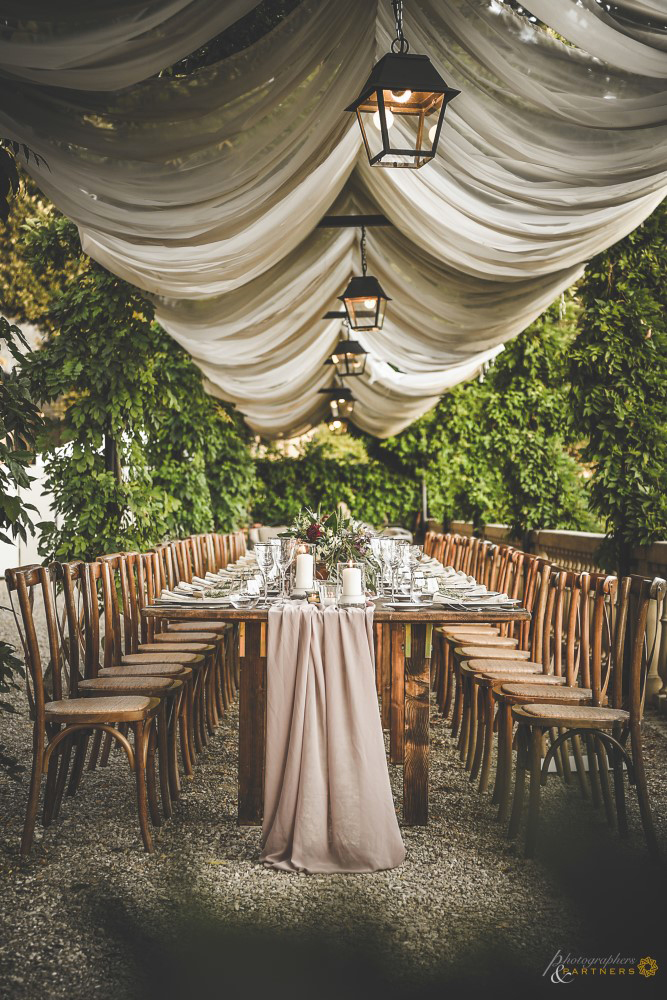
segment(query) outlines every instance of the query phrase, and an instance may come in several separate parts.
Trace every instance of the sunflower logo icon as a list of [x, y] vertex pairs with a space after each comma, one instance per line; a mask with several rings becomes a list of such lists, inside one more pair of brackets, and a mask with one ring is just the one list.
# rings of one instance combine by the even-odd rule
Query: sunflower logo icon
[[652, 957], [644, 957], [639, 961], [638, 966], [639, 973], [647, 978], [655, 975], [658, 969], [658, 964]]

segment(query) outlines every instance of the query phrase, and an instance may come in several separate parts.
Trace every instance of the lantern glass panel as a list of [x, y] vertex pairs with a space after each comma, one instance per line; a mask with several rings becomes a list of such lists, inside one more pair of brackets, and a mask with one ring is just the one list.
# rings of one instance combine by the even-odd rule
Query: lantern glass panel
[[366, 100], [357, 107], [357, 115], [369, 159], [372, 165], [392, 167], [419, 168], [435, 155], [446, 104], [444, 92], [376, 90], [372, 92]]
[[337, 373], [342, 377], [362, 374], [365, 366], [365, 355], [352, 354], [336, 355], [338, 360], [335, 362]]
[[386, 299], [380, 295], [371, 297], [344, 298], [344, 302], [348, 315], [348, 320], [351, 327], [356, 330], [373, 330], [381, 328], [384, 318], [386, 303]]

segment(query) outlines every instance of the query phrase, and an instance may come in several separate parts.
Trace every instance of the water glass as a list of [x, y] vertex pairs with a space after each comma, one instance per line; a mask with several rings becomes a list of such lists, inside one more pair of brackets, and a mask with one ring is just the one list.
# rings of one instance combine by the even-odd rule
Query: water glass
[[295, 557], [297, 543], [295, 538], [291, 537], [279, 537], [281, 538], [272, 539], [270, 543], [274, 550], [275, 564], [280, 573], [281, 583], [280, 599], [283, 603], [287, 598], [286, 574]]
[[254, 550], [257, 560], [257, 564], [263, 579], [264, 585], [264, 602], [268, 603], [268, 581], [272, 571], [275, 567], [275, 553], [274, 546], [269, 542], [264, 543], [256, 543]]

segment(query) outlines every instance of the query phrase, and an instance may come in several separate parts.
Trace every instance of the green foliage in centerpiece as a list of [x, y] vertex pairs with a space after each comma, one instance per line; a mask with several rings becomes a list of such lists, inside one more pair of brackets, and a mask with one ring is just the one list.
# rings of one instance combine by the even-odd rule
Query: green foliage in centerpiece
[[335, 579], [338, 562], [365, 562], [367, 570], [367, 580], [372, 586], [378, 567], [371, 551], [370, 541], [372, 530], [367, 524], [350, 516], [339, 507], [334, 512], [322, 514], [320, 507], [315, 511], [306, 506], [298, 514], [285, 534], [301, 541], [316, 545], [318, 560], [326, 565], [329, 578]]

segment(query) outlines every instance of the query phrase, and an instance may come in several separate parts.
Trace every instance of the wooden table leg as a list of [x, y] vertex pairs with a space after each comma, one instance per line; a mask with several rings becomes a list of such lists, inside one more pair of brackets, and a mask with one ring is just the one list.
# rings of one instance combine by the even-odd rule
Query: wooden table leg
[[380, 691], [382, 712], [382, 725], [384, 730], [389, 731], [391, 727], [391, 636], [389, 624], [380, 624], [379, 646], [381, 689]]
[[246, 621], [245, 626], [245, 640], [243, 654], [240, 660], [239, 723], [238, 825], [259, 825], [262, 821], [265, 750], [266, 701], [266, 625], [258, 621]]
[[430, 664], [432, 633], [432, 627], [423, 622], [405, 626], [405, 703], [404, 790], [403, 815], [405, 825], [426, 825], [428, 821], [429, 751], [430, 683]]
[[405, 647], [404, 634], [404, 626], [393, 623], [385, 626], [385, 642], [389, 642], [390, 654], [390, 760], [391, 764], [402, 764], [404, 759], [405, 702], [404, 695], [405, 666], [404, 651]]

